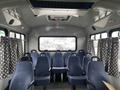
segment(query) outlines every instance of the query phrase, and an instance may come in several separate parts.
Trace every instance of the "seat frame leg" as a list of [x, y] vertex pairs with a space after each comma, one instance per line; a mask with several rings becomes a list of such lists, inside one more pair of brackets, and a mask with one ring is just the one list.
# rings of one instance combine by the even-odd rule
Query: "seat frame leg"
[[71, 88], [71, 90], [76, 90], [76, 86], [74, 85], [72, 85]]
[[45, 86], [43, 86], [43, 90], [47, 90], [47, 87]]

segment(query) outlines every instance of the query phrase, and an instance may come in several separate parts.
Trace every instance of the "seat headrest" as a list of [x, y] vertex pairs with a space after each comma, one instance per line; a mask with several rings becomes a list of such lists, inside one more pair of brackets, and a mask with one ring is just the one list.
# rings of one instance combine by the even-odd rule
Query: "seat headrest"
[[91, 61], [101, 61], [99, 57], [97, 56], [92, 56], [91, 59]]
[[72, 53], [71, 56], [77, 56], [77, 54], [76, 53]]
[[40, 56], [46, 56], [46, 54], [47, 53], [44, 52], [40, 53]]
[[62, 52], [59, 50], [55, 51], [58, 52]]
[[48, 52], [48, 50], [44, 50], [43, 52]]
[[28, 61], [32, 62], [32, 58], [28, 56], [25, 56], [21, 58], [20, 61]]
[[32, 55], [28, 52], [23, 55], [25, 56], [30, 56]]
[[38, 51], [34, 49], [30, 51], [32, 52], [30, 53], [34, 52], [36, 52]]
[[86, 52], [84, 50], [80, 50], [77, 52]]

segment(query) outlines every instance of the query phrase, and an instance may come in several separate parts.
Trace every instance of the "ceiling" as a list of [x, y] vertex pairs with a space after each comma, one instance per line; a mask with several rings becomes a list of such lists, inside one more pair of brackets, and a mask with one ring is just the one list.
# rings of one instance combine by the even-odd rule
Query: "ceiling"
[[[25, 26], [29, 28], [33, 28], [43, 26], [52, 26], [59, 25], [63, 26], [70, 25], [80, 27], [84, 27], [84, 28], [88, 27], [94, 23], [93, 21], [94, 13], [91, 9], [87, 10], [87, 11], [86, 15], [81, 16], [77, 17], [72, 17], [69, 21], [63, 22], [58, 22], [60, 21], [56, 22], [48, 21], [46, 17], [47, 16], [42, 16], [38, 17], [34, 16], [34, 14], [31, 9], [32, 7], [28, 1], [26, 0], [0, 0], [0, 8], [3, 9], [1, 8], [12, 7], [17, 7], [19, 13], [21, 17], [21, 19]], [[96, 2], [96, 5], [93, 6], [99, 6], [104, 7], [106, 8], [115, 10], [118, 9], [120, 10], [120, 0], [56, 0], [59, 1], [76, 2]], [[40, 0], [43, 1], [56, 1], [54, 0]]]

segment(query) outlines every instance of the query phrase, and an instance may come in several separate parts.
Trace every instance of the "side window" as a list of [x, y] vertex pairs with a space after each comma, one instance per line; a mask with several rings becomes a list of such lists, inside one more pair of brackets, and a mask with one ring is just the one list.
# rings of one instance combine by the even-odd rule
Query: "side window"
[[[25, 35], [20, 33], [12, 32], [11, 30], [10, 35], [10, 37], [13, 38], [21, 39], [22, 41], [23, 50], [26, 50], [25, 49]], [[23, 51], [23, 52], [24, 52], [25, 51]]]
[[118, 37], [119, 35], [119, 31], [116, 31], [112, 32], [112, 37]]
[[3, 36], [5, 36], [5, 31], [1, 30], [0, 30], [0, 37]]
[[21, 38], [23, 47], [23, 50], [25, 50], [25, 35], [21, 34]]
[[16, 33], [16, 38], [19, 39], [20, 39], [20, 34], [18, 33]]
[[14, 32], [10, 32], [10, 36], [11, 38], [15, 38], [15, 33]]
[[97, 57], [98, 47], [98, 40], [101, 39], [107, 38], [107, 32], [103, 32], [105, 33], [102, 33], [91, 35], [90, 39], [91, 37], [91, 40], [94, 40], [94, 46], [95, 54]]
[[101, 33], [101, 38], [107, 38], [107, 33]]

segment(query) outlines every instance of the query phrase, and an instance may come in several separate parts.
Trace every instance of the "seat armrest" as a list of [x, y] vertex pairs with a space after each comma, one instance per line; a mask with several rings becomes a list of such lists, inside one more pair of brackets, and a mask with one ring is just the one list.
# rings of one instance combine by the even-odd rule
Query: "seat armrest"
[[103, 81], [103, 82], [108, 89], [111, 90], [116, 90], [115, 87], [114, 87], [109, 83], [105, 81]]
[[35, 80], [33, 80], [28, 87], [28, 90], [33, 86], [35, 82], [33, 81]]

